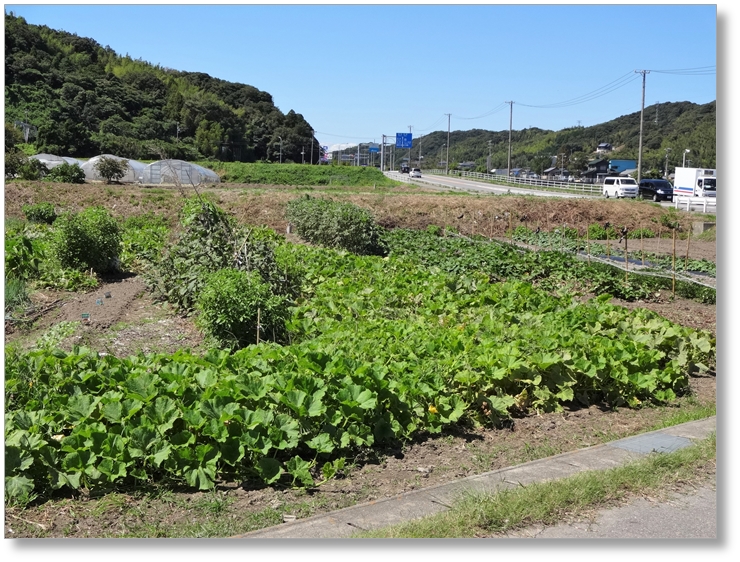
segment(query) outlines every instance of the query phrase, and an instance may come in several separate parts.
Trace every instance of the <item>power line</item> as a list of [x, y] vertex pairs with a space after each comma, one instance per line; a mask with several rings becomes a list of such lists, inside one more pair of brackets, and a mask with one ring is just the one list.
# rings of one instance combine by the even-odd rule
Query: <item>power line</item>
[[602, 87], [598, 89], [578, 97], [566, 101], [543, 105], [537, 105], [519, 104], [523, 106], [535, 108], [560, 108], [587, 102], [604, 96], [639, 78], [631, 72], [622, 76]]
[[475, 117], [463, 117], [455, 115], [456, 119], [469, 120], [473, 120], [478, 119], [489, 116], [502, 110], [503, 110], [507, 102], [503, 102], [491, 110], [485, 113]]
[[658, 70], [651, 70], [651, 72], [657, 73], [661, 73], [679, 75], [709, 75], [716, 74], [716, 65], [711, 66], [690, 68], [684, 69]]

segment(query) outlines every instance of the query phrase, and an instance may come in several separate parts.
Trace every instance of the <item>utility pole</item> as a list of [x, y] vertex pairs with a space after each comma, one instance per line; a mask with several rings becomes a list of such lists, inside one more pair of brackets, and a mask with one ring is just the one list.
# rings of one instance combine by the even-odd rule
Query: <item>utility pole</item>
[[642, 97], [640, 121], [639, 143], [638, 154], [637, 183], [639, 183], [641, 179], [642, 151], [643, 129], [644, 101], [645, 103], [645, 89], [646, 75], [651, 71], [647, 70], [635, 70], [635, 73], [639, 73], [642, 74]]
[[488, 139], [489, 155], [488, 154], [487, 168], [486, 173], [490, 173], [491, 167], [491, 145], [492, 141]]
[[[413, 140], [412, 139], [411, 144], [409, 147], [408, 159], [408, 163], [409, 169], [411, 166], [411, 156]], [[409, 132], [411, 135], [412, 130], [412, 126], [408, 126], [409, 128]]]
[[314, 131], [312, 128], [311, 133], [312, 137], [311, 142], [310, 164], [313, 165], [313, 155], [314, 135]]
[[421, 163], [422, 157], [421, 147], [422, 143], [422, 138], [420, 135], [419, 140], [419, 160], [418, 164], [420, 169], [421, 167], [422, 161]]
[[561, 157], [562, 155], [561, 162], [561, 172], [560, 176], [561, 182], [564, 178], [564, 167], [565, 161], [564, 159], [566, 154], [562, 152]]
[[446, 154], [445, 171], [445, 175], [449, 175], [449, 159], [450, 137], [450, 118], [451, 114], [447, 113], [449, 114], [445, 114], [448, 116], [448, 128], [447, 147]]
[[381, 172], [385, 172], [384, 165], [384, 155], [385, 141], [386, 135], [383, 134], [382, 137], [380, 156], [380, 164]]
[[514, 101], [503, 102], [510, 104], [510, 116], [509, 139], [508, 157], [507, 164], [507, 181], [509, 181], [511, 166], [511, 153], [512, 133], [513, 111], [513, 105]]
[[665, 149], [666, 153], [665, 162], [665, 178], [667, 181], [669, 176], [668, 167], [668, 159], [669, 153], [672, 149], [670, 147]]

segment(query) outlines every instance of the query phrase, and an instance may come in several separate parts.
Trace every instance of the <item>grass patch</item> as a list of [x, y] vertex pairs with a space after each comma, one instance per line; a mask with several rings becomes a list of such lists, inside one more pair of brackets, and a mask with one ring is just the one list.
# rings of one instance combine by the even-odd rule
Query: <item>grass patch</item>
[[489, 494], [466, 493], [445, 513], [396, 526], [355, 535], [355, 538], [471, 538], [488, 536], [535, 524], [548, 525], [558, 523], [585, 510], [613, 505], [633, 494], [664, 491], [687, 481], [696, 480], [701, 470], [712, 467], [716, 459], [716, 434], [689, 447], [667, 454], [655, 454], [621, 467], [602, 471], [591, 471], [552, 482], [539, 483]]

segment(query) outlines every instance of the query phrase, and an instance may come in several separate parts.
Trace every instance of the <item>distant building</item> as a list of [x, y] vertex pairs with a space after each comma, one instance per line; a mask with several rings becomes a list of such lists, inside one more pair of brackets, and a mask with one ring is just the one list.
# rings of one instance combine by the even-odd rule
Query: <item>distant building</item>
[[462, 162], [458, 164], [457, 168], [463, 170], [468, 170], [468, 171], [476, 168], [477, 166], [478, 165], [474, 162]]
[[600, 183], [602, 179], [608, 175], [609, 167], [609, 163], [607, 159], [600, 158], [591, 161], [587, 163], [587, 170], [580, 175], [585, 181], [593, 183]]
[[613, 150], [613, 146], [609, 143], [603, 142], [605, 143], [601, 143], [597, 146], [596, 153], [599, 154], [608, 153], [612, 151]]
[[543, 171], [542, 178], [548, 180], [558, 180], [562, 179], [567, 178], [570, 174], [568, 170], [563, 170], [559, 167], [551, 167]]
[[637, 165], [636, 160], [621, 159], [612, 159], [608, 161], [609, 167], [608, 172], [611, 174], [618, 175], [627, 170], [632, 169], [636, 169]]

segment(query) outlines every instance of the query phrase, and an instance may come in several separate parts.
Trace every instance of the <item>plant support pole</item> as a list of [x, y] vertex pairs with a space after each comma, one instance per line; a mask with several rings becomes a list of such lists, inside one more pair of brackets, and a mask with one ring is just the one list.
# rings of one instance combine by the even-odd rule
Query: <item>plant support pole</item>
[[260, 315], [261, 311], [258, 307], [257, 314], [257, 334], [256, 343], [259, 344], [260, 340]]
[[688, 262], [690, 250], [690, 244], [692, 231], [692, 227], [688, 229], [687, 245], [686, 252], [686, 256], [684, 268], [686, 271], [688, 268]]
[[625, 283], [629, 282], [628, 281], [628, 243], [626, 235], [624, 239], [625, 243], [625, 247], [624, 251], [625, 261]]
[[675, 264], [676, 252], [676, 227], [673, 230], [673, 241], [672, 264], [672, 290], [673, 298], [675, 298], [675, 278], [676, 268]]

